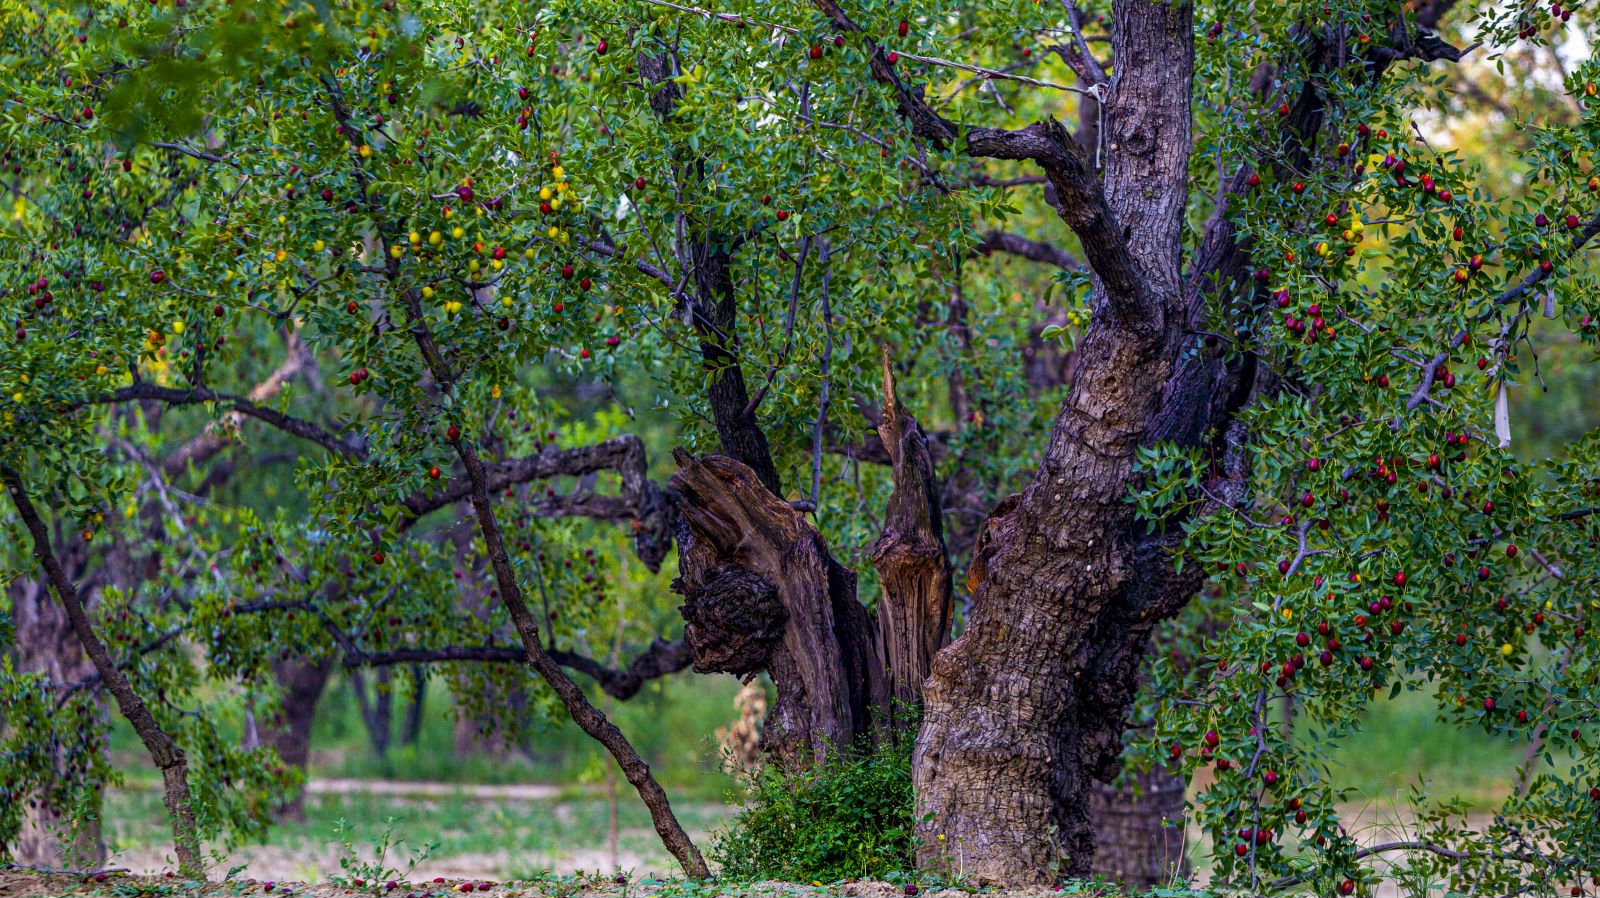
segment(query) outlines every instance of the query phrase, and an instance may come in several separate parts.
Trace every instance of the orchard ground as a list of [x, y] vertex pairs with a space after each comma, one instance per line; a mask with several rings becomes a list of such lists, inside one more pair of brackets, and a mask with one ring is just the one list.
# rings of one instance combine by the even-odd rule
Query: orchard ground
[[[615, 856], [607, 770], [572, 725], [536, 736], [527, 752], [456, 758], [453, 746], [453, 710], [441, 701], [429, 703], [415, 744], [392, 746], [381, 760], [373, 756], [348, 688], [334, 688], [319, 709], [317, 741], [304, 821], [274, 824], [264, 842], [224, 849], [213, 865], [214, 877], [241, 866], [240, 878], [304, 884], [298, 894], [346, 894], [326, 884], [349, 874], [342, 863], [371, 865], [387, 844], [382, 866], [403, 871], [422, 848], [436, 842], [407, 878], [412, 882], [536, 881], [568, 898], [590, 887], [575, 874], [600, 871], [600, 886], [620, 869], [638, 881], [677, 873], [626, 783], [618, 783]], [[1523, 750], [1436, 724], [1432, 698], [1418, 691], [1373, 704], [1367, 734], [1336, 755], [1358, 797], [1339, 809], [1351, 831], [1368, 844], [1406, 836], [1403, 792], [1425, 780], [1434, 796], [1460, 798], [1471, 807], [1489, 807], [1512, 787]], [[714, 730], [732, 719], [733, 682], [673, 677], [657, 692], [613, 709], [621, 726], [648, 716], [667, 723], [646, 750], [653, 767], [667, 783], [682, 821], [702, 846], [736, 814], [739, 795], [715, 762]], [[175, 886], [160, 876], [171, 865], [169, 836], [155, 780], [134, 779], [109, 794], [106, 811], [109, 865], [155, 876], [152, 888]], [[0, 881], [0, 896], [42, 894], [33, 880], [13, 875]], [[1208, 866], [1202, 852], [1191, 847], [1189, 859], [1203, 884]], [[119, 894], [154, 894], [127, 877]], [[138, 769], [138, 760], [130, 756], [126, 769]], [[1391, 885], [1381, 895], [1404, 894]], [[133, 750], [119, 739], [117, 751]]]

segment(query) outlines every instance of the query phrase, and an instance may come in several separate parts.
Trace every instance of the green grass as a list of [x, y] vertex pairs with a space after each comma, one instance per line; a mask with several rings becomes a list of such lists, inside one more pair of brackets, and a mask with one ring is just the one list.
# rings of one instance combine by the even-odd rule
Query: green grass
[[[498, 756], [475, 753], [457, 757], [454, 742], [454, 711], [442, 682], [429, 689], [422, 730], [414, 746], [393, 745], [382, 760], [373, 755], [352, 693], [346, 684], [334, 683], [319, 705], [313, 736], [312, 776], [497, 784], [514, 783], [580, 784], [597, 780], [609, 755], [567, 717], [534, 734], [525, 751]], [[658, 780], [674, 795], [720, 802], [734, 783], [721, 769], [713, 733], [734, 720], [733, 697], [740, 685], [733, 677], [679, 674], [654, 682], [627, 702], [614, 702], [606, 712], [650, 765]], [[396, 730], [405, 709], [396, 703]]]
[[[457, 756], [454, 740], [455, 711], [447, 689], [437, 679], [428, 689], [423, 724], [416, 744], [400, 745], [398, 737], [405, 712], [405, 703], [396, 701], [393, 715], [394, 737], [385, 758], [374, 756], [351, 687], [342, 679], [333, 680], [319, 703], [313, 728], [310, 776], [490, 784], [537, 783], [581, 786], [598, 782], [610, 760], [605, 750], [565, 716], [535, 730], [524, 749], [494, 755], [476, 751]], [[733, 677], [680, 673], [652, 682], [627, 702], [610, 702], [590, 696], [623, 732], [672, 796], [722, 802], [735, 784], [721, 769], [714, 732], [736, 718], [732, 700], [740, 685]], [[135, 734], [120, 716], [113, 714], [110, 746], [114, 763], [125, 773], [129, 787], [155, 785], [159, 780]]]
[[[283, 823], [272, 828], [263, 845], [235, 850], [223, 864], [248, 864], [248, 875], [311, 879], [338, 874], [339, 845], [349, 842], [355, 855], [370, 856], [376, 844], [388, 838], [388, 864], [403, 868], [411, 854], [436, 841], [423, 870], [470, 871], [473, 875], [503, 879], [531, 877], [540, 871], [587, 860], [586, 869], [606, 864], [610, 810], [604, 795], [580, 800], [541, 801], [478, 801], [455, 796], [419, 800], [373, 795], [325, 795], [308, 798], [306, 823]], [[132, 861], [166, 852], [171, 837], [156, 789], [116, 790], [108, 796], [106, 812], [110, 848]], [[669, 874], [676, 869], [652, 828], [648, 813], [624, 781], [618, 794], [619, 851], [627, 867], [629, 858], [646, 869]], [[729, 808], [710, 802], [676, 801], [673, 810], [690, 833], [703, 833], [727, 820]]]
[[1340, 745], [1332, 754], [1339, 784], [1354, 787], [1361, 799], [1396, 803], [1410, 787], [1423, 780], [1435, 798], [1458, 798], [1476, 807], [1490, 807], [1510, 791], [1526, 746], [1480, 732], [1464, 731], [1436, 720], [1438, 706], [1433, 696], [1425, 692], [1403, 692], [1391, 701], [1382, 695], [1374, 698], [1366, 715], [1365, 731]]

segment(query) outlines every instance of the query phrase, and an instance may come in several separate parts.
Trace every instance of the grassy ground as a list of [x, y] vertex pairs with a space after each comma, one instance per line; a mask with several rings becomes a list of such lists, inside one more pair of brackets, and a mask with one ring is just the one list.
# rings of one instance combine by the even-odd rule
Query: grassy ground
[[[318, 794], [307, 797], [307, 821], [274, 826], [264, 845], [236, 847], [218, 865], [219, 871], [243, 863], [260, 878], [313, 880], [339, 874], [341, 859], [373, 860], [386, 840], [390, 866], [403, 867], [407, 856], [436, 839], [438, 843], [418, 871], [428, 875], [518, 879], [549, 871], [633, 869], [637, 873], [672, 871], [641, 805], [625, 782], [619, 783], [617, 856], [609, 849], [610, 808], [605, 789], [609, 759], [569, 721], [537, 735], [522, 753], [455, 755], [452, 712], [443, 688], [431, 690], [419, 739], [413, 746], [394, 745], [384, 759], [374, 757], [349, 687], [336, 683], [319, 709], [311, 777], [463, 784], [555, 784], [558, 794], [533, 800], [432, 792], [428, 794]], [[1523, 747], [1438, 724], [1434, 703], [1423, 693], [1404, 693], [1395, 699], [1374, 701], [1365, 733], [1337, 749], [1332, 756], [1357, 794], [1349, 809], [1364, 820], [1398, 816], [1409, 788], [1424, 779], [1435, 797], [1457, 797], [1483, 809], [1510, 789]], [[731, 819], [731, 781], [718, 767], [712, 733], [732, 720], [732, 679], [680, 675], [609, 711], [664, 783], [686, 827], [699, 836]], [[165, 870], [168, 835], [153, 779], [139, 775], [107, 801], [108, 834], [119, 864], [146, 871]], [[116, 743], [129, 771], [147, 768], [127, 735]]]
[[[501, 880], [533, 878], [547, 872], [630, 870], [639, 875], [675, 873], [675, 865], [662, 848], [645, 810], [623, 782], [618, 804], [617, 855], [609, 851], [610, 806], [605, 796], [529, 801], [476, 800], [459, 796], [420, 799], [391, 795], [324, 795], [308, 797], [306, 822], [273, 827], [265, 843], [228, 850], [215, 866], [219, 872], [243, 865], [251, 877], [284, 881], [315, 881], [338, 875], [349, 862], [373, 867], [367, 879], [400, 877], [417, 860], [411, 878], [470, 877]], [[119, 865], [146, 872], [168, 870], [166, 821], [162, 805], [153, 790], [113, 792], [106, 807], [110, 844]], [[673, 810], [692, 835], [701, 836], [727, 819], [731, 810], [721, 803], [679, 800]]]
[[1337, 748], [1332, 754], [1341, 782], [1356, 788], [1357, 800], [1382, 805], [1399, 801], [1412, 786], [1424, 781], [1435, 798], [1458, 797], [1474, 807], [1488, 808], [1509, 792], [1516, 777], [1516, 766], [1522, 762], [1524, 746], [1476, 732], [1464, 732], [1436, 721], [1437, 705], [1429, 694], [1406, 691], [1392, 700], [1376, 698], [1368, 713], [1365, 731]]
[[[524, 751], [500, 755], [471, 754], [458, 758], [454, 743], [454, 711], [442, 683], [429, 690], [420, 737], [414, 745], [393, 745], [383, 759], [372, 753], [352, 692], [345, 686], [334, 687], [319, 705], [313, 740], [312, 776], [495, 784], [532, 782], [563, 784], [595, 783], [603, 773], [610, 756], [573, 723], [565, 718], [532, 738]], [[721, 770], [713, 733], [736, 717], [731, 701], [740, 684], [732, 677], [679, 674], [652, 684], [629, 701], [600, 705], [651, 765], [656, 776], [672, 794], [719, 802], [734, 784]]]

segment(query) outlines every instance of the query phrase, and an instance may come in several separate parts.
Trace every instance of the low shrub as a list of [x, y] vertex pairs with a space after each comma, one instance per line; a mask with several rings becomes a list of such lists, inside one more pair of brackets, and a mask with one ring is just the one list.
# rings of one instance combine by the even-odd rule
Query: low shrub
[[712, 845], [711, 856], [721, 867], [723, 876], [736, 880], [835, 881], [849, 877], [880, 878], [915, 867], [914, 806], [910, 759], [911, 739], [903, 739], [900, 746], [883, 745], [851, 756], [837, 756], [800, 773], [785, 773], [770, 765], [752, 778], [742, 811]]

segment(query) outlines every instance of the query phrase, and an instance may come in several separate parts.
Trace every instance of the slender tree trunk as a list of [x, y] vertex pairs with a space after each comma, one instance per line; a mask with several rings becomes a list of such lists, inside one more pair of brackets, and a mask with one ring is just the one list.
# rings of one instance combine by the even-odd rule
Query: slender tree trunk
[[402, 727], [401, 744], [405, 746], [414, 746], [418, 741], [424, 720], [425, 702], [428, 680], [428, 672], [425, 666], [419, 664], [411, 666], [413, 692]]
[[392, 674], [389, 668], [383, 666], [375, 672], [376, 681], [370, 699], [367, 693], [366, 677], [360, 669], [350, 670], [349, 681], [354, 693], [374, 757], [381, 761], [386, 759], [392, 732], [392, 693], [389, 687]]
[[57, 560], [49, 543], [48, 531], [25, 491], [20, 475], [12, 469], [0, 467], [0, 478], [4, 479], [21, 518], [32, 537], [34, 552], [54, 587], [78, 638], [105, 686], [112, 694], [121, 712], [141, 739], [164, 779], [164, 800], [171, 818], [175, 850], [181, 871], [189, 876], [204, 877], [200, 845], [187, 776], [187, 765], [184, 753], [160, 725], [113, 660], [95, 632], [73, 584]]
[[[308, 771], [311, 732], [317, 705], [324, 691], [334, 665], [333, 657], [315, 661], [294, 657], [274, 662], [273, 669], [283, 692], [279, 707], [266, 725], [260, 727], [260, 739], [276, 751], [285, 765], [303, 771]], [[277, 808], [276, 815], [280, 820], [304, 821], [304, 789], [285, 799]]]
[[[503, 603], [519, 635], [532, 666], [551, 687], [580, 728], [603, 745], [612, 754], [650, 812], [658, 835], [688, 875], [701, 880], [711, 875], [703, 857], [672, 812], [668, 798], [646, 764], [619, 729], [588, 701], [581, 688], [571, 679], [540, 642], [538, 625], [524, 599], [489, 496], [489, 477], [470, 439], [463, 437], [450, 442], [466, 470], [472, 487], [471, 500], [488, 559]], [[441, 387], [451, 387], [454, 382], [449, 367], [427, 327], [421, 308], [420, 292], [415, 288], [405, 288], [407, 321], [424, 364]], [[391, 282], [397, 281], [398, 269], [391, 259], [388, 271]]]

